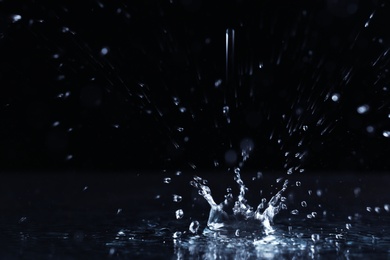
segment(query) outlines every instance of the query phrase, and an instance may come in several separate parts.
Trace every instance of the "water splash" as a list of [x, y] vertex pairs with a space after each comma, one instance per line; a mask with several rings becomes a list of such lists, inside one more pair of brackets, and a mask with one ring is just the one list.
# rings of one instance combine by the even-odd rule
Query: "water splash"
[[223, 202], [217, 204], [211, 194], [211, 190], [207, 185], [207, 181], [196, 175], [190, 183], [194, 187], [198, 189], [198, 193], [206, 200], [211, 207], [207, 224], [207, 229], [205, 229], [204, 234], [210, 232], [219, 232], [227, 235], [231, 233], [237, 235], [237, 229], [239, 234], [243, 232], [240, 231], [247, 231], [254, 230], [258, 231], [261, 227], [266, 235], [268, 235], [274, 232], [272, 227], [273, 219], [280, 211], [281, 209], [286, 208], [282, 194], [287, 188], [288, 180], [285, 180], [282, 188], [270, 199], [268, 203], [266, 198], [262, 198], [260, 203], [255, 209], [249, 205], [245, 197], [245, 194], [248, 189], [241, 178], [240, 172], [240, 168], [234, 168], [234, 179], [239, 188], [239, 193], [236, 200], [229, 188]]

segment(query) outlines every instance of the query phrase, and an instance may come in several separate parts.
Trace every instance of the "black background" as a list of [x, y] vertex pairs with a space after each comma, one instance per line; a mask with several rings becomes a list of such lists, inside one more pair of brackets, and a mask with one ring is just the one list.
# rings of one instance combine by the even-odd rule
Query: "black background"
[[[71, 2], [65, 1], [20, 1], [0, 1], [0, 171], [87, 171], [182, 170], [187, 169], [222, 170], [240, 163], [240, 142], [247, 137], [253, 141], [254, 148], [244, 166], [251, 169], [279, 170], [297, 166], [313, 170], [385, 171], [389, 169], [390, 139], [383, 136], [383, 131], [390, 131], [389, 57], [385, 54], [390, 45], [389, 15], [390, 6], [379, 1], [285, 1], [136, 1], [95, 1]], [[234, 62], [226, 76], [225, 35], [227, 28], [235, 32]], [[236, 161], [226, 163], [225, 154], [230, 149], [239, 155]], [[367, 114], [356, 113], [360, 105], [369, 105]], [[289, 119], [299, 128], [288, 132], [286, 126]], [[229, 106], [230, 125], [223, 113], [223, 106]], [[329, 97], [338, 92], [341, 99], [336, 103]], [[301, 161], [294, 157], [295, 153], [306, 154]], [[109, 52], [105, 55], [100, 52], [104, 47]], [[15, 22], [15, 15], [20, 15], [21, 19]]]

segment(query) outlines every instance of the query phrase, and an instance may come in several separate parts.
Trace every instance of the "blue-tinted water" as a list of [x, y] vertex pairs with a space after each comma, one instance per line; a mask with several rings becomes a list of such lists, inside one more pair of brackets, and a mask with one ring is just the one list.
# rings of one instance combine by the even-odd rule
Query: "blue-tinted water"
[[[390, 225], [389, 198], [387, 190], [388, 176], [371, 174], [357, 176], [352, 174], [340, 173], [325, 173], [300, 176], [301, 186], [290, 186], [286, 192], [288, 208], [275, 217], [272, 234], [265, 235], [261, 228], [252, 232], [238, 232], [233, 234], [211, 233], [201, 232], [205, 229], [209, 209], [202, 204], [201, 197], [195, 194], [189, 184], [175, 185], [175, 177], [169, 185], [162, 182], [161, 174], [131, 174], [104, 174], [97, 179], [90, 175], [35, 175], [23, 176], [23, 181], [19, 181], [21, 175], [6, 176], [7, 183], [1, 183], [2, 212], [0, 223], [1, 257], [8, 259], [18, 258], [39, 259], [74, 259], [82, 257], [104, 258], [109, 257], [128, 259], [140, 258], [145, 259], [251, 259], [261, 258], [268, 259], [315, 258], [313, 259], [336, 257], [341, 259], [361, 257], [368, 258], [390, 258]], [[196, 235], [189, 231], [189, 224], [195, 220], [199, 221], [200, 227]], [[174, 202], [170, 205], [171, 195], [175, 189], [183, 198], [183, 202]], [[220, 175], [204, 174], [208, 178], [211, 188]], [[175, 211], [179, 207], [183, 209], [184, 215], [182, 219], [175, 220]], [[299, 202], [304, 197], [308, 206], [302, 207]], [[310, 195], [306, 190], [301, 195], [299, 189], [311, 188]], [[296, 207], [300, 212], [296, 215], [290, 213]], [[308, 217], [308, 213], [317, 212], [316, 217]], [[194, 203], [187, 203], [189, 198], [197, 198]], [[181, 236], [173, 237], [174, 232], [181, 232]], [[26, 190], [28, 183], [35, 188]], [[264, 184], [273, 178], [264, 178]], [[165, 184], [170, 189], [164, 189]]]

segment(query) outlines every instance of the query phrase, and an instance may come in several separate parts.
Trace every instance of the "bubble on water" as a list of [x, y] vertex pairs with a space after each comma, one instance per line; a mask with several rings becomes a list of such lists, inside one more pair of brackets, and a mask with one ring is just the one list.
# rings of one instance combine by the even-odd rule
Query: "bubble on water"
[[181, 113], [184, 113], [188, 110], [184, 107], [180, 107], [179, 110]]
[[195, 220], [196, 221], [193, 221], [190, 223], [189, 230], [191, 233], [196, 234], [200, 226], [199, 222]]
[[299, 210], [295, 209], [291, 211], [292, 216], [293, 215], [295, 215], [299, 214]]
[[296, 181], [296, 185], [297, 187], [301, 186], [301, 182], [300, 181]]
[[376, 207], [374, 208], [375, 212], [379, 214], [381, 212], [381, 208], [380, 207]]
[[306, 201], [302, 201], [301, 204], [302, 207], [307, 207], [307, 202]]
[[217, 79], [214, 84], [215, 87], [217, 88], [221, 86], [222, 82], [222, 80], [221, 79]]
[[318, 242], [320, 239], [320, 235], [318, 234], [313, 234], [312, 233], [311, 238], [313, 242]]
[[365, 104], [366, 105], [362, 105], [357, 108], [357, 112], [360, 114], [364, 114], [368, 113], [370, 109], [369, 105]]
[[346, 229], [349, 229], [347, 230], [351, 229], [352, 225], [350, 223], [346, 223]]
[[240, 231], [238, 228], [235, 232], [235, 236], [238, 237], [240, 236]]
[[171, 183], [171, 178], [169, 177], [167, 177], [163, 179], [163, 181], [166, 185], [167, 184]]
[[67, 155], [65, 159], [68, 161], [72, 159], [74, 157], [72, 156], [74, 155], [71, 154]]
[[52, 127], [56, 127], [60, 125], [60, 122], [59, 121], [55, 121], [52, 125]]
[[179, 176], [183, 173], [180, 171], [176, 171], [175, 175], [178, 176]]
[[100, 54], [104, 56], [108, 54], [109, 50], [107, 47], [104, 47], [100, 50]]
[[283, 179], [283, 177], [278, 178], [276, 179], [276, 183], [280, 183]]
[[177, 203], [182, 201], [182, 196], [175, 194], [173, 194], [173, 201]]
[[290, 175], [293, 173], [293, 167], [292, 167], [287, 170], [287, 174]]
[[182, 219], [184, 215], [184, 213], [182, 209], [179, 209], [175, 211], [176, 220], [177, 219]]
[[308, 130], [308, 126], [306, 125], [304, 125], [303, 128], [304, 131], [307, 131]]
[[18, 14], [13, 14], [15, 15], [11, 15], [11, 21], [14, 23], [20, 21], [22, 18], [22, 16]]
[[178, 231], [174, 232], [172, 237], [175, 239], [180, 238], [182, 236], [182, 232]]
[[390, 138], [390, 131], [386, 130], [387, 131], [383, 131], [382, 135], [387, 138]]
[[340, 94], [336, 93], [334, 93], [331, 97], [332, 101], [337, 102], [340, 100]]
[[371, 212], [372, 212], [372, 208], [370, 207], [366, 207], [366, 211]]
[[182, 132], [184, 131], [184, 128], [183, 127], [179, 127], [178, 126], [177, 131]]
[[118, 208], [116, 213], [117, 215], [121, 213], [122, 211], [122, 209], [120, 208]]
[[88, 188], [88, 186], [85, 186], [83, 189], [83, 191], [86, 191]]

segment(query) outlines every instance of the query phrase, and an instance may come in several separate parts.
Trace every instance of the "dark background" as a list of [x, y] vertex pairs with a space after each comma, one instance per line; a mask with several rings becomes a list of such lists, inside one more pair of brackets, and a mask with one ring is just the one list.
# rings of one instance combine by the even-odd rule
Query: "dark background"
[[[80, 3], [64, 1], [5, 1], [0, 1], [0, 170], [4, 172], [21, 171], [86, 171], [183, 170], [187, 169], [220, 170], [240, 164], [242, 148], [251, 147], [250, 158], [242, 165], [249, 169], [281, 170], [296, 167], [317, 170], [389, 171], [390, 138], [386, 138], [384, 132], [390, 130], [390, 95], [389, 58], [390, 36], [389, 23], [390, 5], [380, 1], [345, 0], [341, 1], [209, 1], [192, 0], [140, 1], [86, 1]], [[234, 52], [226, 74], [225, 39], [227, 29], [234, 32]], [[356, 108], [367, 105], [368, 112], [360, 115]], [[339, 94], [339, 101], [331, 100], [334, 94]], [[229, 109], [228, 115], [222, 112], [227, 105]]]

